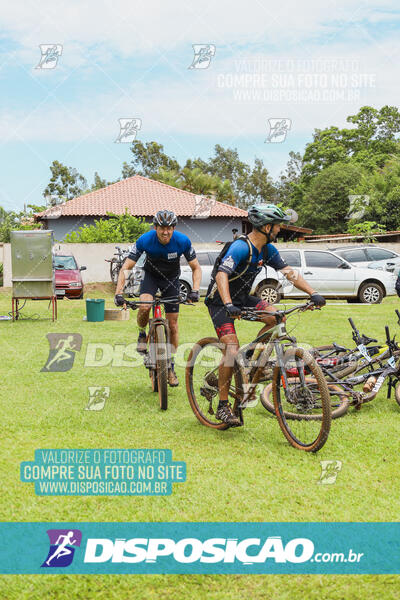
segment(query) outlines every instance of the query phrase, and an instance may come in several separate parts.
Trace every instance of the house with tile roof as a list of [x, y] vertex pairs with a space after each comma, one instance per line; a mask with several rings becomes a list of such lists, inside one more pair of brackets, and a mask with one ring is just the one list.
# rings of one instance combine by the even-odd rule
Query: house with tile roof
[[[233, 230], [237, 230], [239, 234], [250, 229], [247, 219], [247, 211], [222, 202], [186, 191], [146, 177], [136, 175], [103, 188], [72, 199], [35, 215], [35, 221], [42, 221], [46, 229], [53, 229], [56, 241], [62, 241], [66, 234], [77, 230], [84, 225], [93, 225], [95, 220], [108, 218], [108, 213], [123, 214], [127, 210], [132, 215], [143, 218], [151, 224], [154, 213], [162, 209], [174, 210], [178, 218], [177, 230], [188, 235], [194, 244], [231, 240]], [[289, 226], [286, 231], [295, 237], [313, 232], [312, 230]]]

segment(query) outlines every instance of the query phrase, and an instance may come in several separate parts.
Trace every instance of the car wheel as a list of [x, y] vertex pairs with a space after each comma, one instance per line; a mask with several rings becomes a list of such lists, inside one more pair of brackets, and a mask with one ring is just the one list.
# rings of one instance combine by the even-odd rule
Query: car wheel
[[361, 303], [377, 304], [382, 302], [383, 295], [383, 291], [380, 285], [375, 283], [371, 282], [370, 283], [366, 283], [361, 286], [359, 290], [358, 298]]
[[180, 287], [179, 290], [179, 294], [183, 302], [187, 300], [187, 297], [189, 293], [191, 288], [190, 287], [187, 283], [181, 280], [179, 280]]
[[270, 304], [276, 304], [280, 302], [282, 295], [277, 289], [276, 285], [272, 283], [265, 283], [260, 286], [257, 291], [257, 296], [266, 301]]

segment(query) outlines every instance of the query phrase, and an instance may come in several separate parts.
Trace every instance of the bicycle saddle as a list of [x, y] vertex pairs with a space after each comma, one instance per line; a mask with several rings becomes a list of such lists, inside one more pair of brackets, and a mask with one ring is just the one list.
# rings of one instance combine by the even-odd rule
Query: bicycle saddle
[[347, 350], [348, 349], [344, 347], [337, 344], [338, 343], [333, 342], [332, 346], [333, 345], [335, 349], [336, 350], [342, 352], [346, 352]]
[[378, 340], [376, 339], [371, 338], [363, 334], [361, 336], [361, 343], [365, 345], [367, 345], [371, 343], [377, 343]]

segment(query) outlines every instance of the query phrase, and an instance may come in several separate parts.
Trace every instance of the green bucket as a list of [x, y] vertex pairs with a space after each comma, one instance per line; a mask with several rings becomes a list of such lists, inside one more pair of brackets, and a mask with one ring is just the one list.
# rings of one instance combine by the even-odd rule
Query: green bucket
[[86, 309], [87, 321], [93, 322], [97, 322], [104, 321], [105, 303], [105, 299], [86, 299]]

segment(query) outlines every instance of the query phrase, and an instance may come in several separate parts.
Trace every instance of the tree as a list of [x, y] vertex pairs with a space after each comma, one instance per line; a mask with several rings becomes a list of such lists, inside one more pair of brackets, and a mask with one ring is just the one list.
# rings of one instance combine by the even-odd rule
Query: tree
[[301, 187], [301, 176], [303, 168], [303, 158], [300, 153], [291, 151], [289, 154], [289, 159], [287, 163], [285, 171], [281, 172], [279, 179], [276, 184], [276, 191], [278, 199], [286, 206], [297, 210], [297, 208], [300, 203], [304, 191]]
[[43, 193], [43, 197], [53, 197], [49, 203], [53, 206], [62, 202], [84, 194], [87, 190], [87, 180], [75, 169], [64, 165], [58, 161], [54, 161], [50, 167], [51, 175], [50, 181]]
[[315, 233], [335, 233], [343, 231], [347, 228], [347, 222], [350, 206], [349, 196], [360, 181], [362, 176], [362, 170], [360, 165], [337, 162], [323, 170], [314, 177], [307, 192], [305, 193], [303, 202], [298, 211], [302, 225], [314, 229]]
[[25, 207], [24, 211], [17, 212], [13, 211], [6, 211], [4, 208], [0, 207], [0, 242], [6, 243], [10, 243], [10, 233], [14, 230], [23, 230], [40, 229], [43, 225], [34, 221], [34, 213], [39, 212], [45, 208], [40, 206], [28, 205], [27, 210]]
[[379, 223], [388, 230], [397, 230], [400, 226], [400, 158], [394, 157], [387, 161], [383, 168], [377, 169], [372, 173], [366, 173], [355, 187], [353, 193], [357, 195], [361, 195], [367, 198], [362, 219]]
[[180, 166], [176, 159], [172, 158], [165, 154], [163, 145], [153, 141], [145, 143], [137, 140], [132, 142], [130, 150], [134, 156], [130, 164], [126, 162], [123, 163], [122, 174], [123, 179], [136, 175], [141, 175], [146, 177], [153, 178], [161, 168], [169, 171], [180, 170]]
[[129, 214], [126, 208], [124, 215], [117, 215], [113, 213], [108, 213], [109, 219], [103, 219], [95, 220], [94, 225], [80, 227], [77, 232], [72, 232], [65, 237], [65, 242], [74, 243], [131, 243], [136, 240], [139, 236], [150, 229], [150, 225], [145, 222], [143, 218], [137, 218]]
[[201, 171], [200, 168], [192, 168], [186, 167], [180, 171], [169, 171], [161, 168], [158, 173], [154, 176], [154, 179], [180, 189], [186, 190], [192, 193], [209, 197], [215, 197], [217, 201], [222, 201], [228, 203], [233, 204], [234, 200], [234, 195], [229, 180], [222, 181], [219, 177], [210, 175]]
[[304, 165], [302, 175], [303, 181], [308, 182], [321, 170], [339, 161], [345, 162], [353, 159], [359, 162], [371, 171], [377, 167], [381, 167], [389, 159], [391, 154], [400, 154], [400, 146], [395, 136], [400, 132], [400, 113], [397, 107], [384, 106], [380, 110], [367, 106], [363, 106], [356, 115], [347, 116], [347, 121], [355, 127], [340, 129], [334, 126], [323, 130], [316, 129], [313, 137], [313, 141], [307, 144], [304, 155]]
[[94, 175], [94, 182], [91, 187], [91, 191], [93, 191], [107, 187], [107, 185], [109, 185], [105, 179], [102, 179], [99, 175], [97, 171], [96, 171]]
[[266, 202], [271, 201], [276, 191], [271, 178], [261, 159], [255, 157], [255, 164], [253, 169], [246, 163], [240, 160], [237, 149], [224, 148], [218, 144], [214, 147], [214, 156], [210, 158], [207, 162], [202, 159], [188, 160], [185, 166], [192, 169], [197, 168], [213, 176], [217, 176], [223, 181], [229, 181], [232, 189], [233, 195], [236, 204], [244, 208], [255, 202]]

